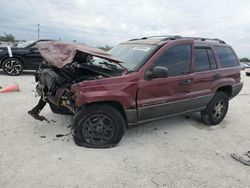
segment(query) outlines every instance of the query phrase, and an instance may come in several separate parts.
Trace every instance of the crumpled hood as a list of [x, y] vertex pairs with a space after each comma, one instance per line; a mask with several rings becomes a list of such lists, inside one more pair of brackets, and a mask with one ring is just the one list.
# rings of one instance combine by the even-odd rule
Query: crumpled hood
[[56, 67], [61, 68], [65, 66], [67, 64], [72, 63], [73, 60], [77, 52], [78, 51], [82, 52], [86, 54], [102, 58], [119, 64], [121, 62], [111, 55], [99, 49], [88, 46], [87, 45], [73, 44], [60, 41], [41, 41], [43, 42], [38, 42], [37, 45], [39, 51], [42, 57], [50, 64]]

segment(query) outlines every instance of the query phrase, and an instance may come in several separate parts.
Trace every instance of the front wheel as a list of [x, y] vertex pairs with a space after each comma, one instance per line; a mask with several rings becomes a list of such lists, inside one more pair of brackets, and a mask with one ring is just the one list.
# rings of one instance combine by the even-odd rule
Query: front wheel
[[21, 74], [23, 70], [23, 64], [19, 59], [15, 58], [8, 58], [4, 60], [2, 64], [2, 68], [5, 73], [12, 76], [16, 76]]
[[224, 118], [226, 115], [228, 109], [229, 99], [228, 95], [226, 93], [218, 91], [210, 102], [205, 110], [201, 111], [201, 119], [203, 123], [210, 125], [216, 125], [220, 123]]
[[77, 112], [73, 119], [71, 129], [72, 135], [76, 144], [79, 146], [94, 148], [106, 148], [113, 147], [119, 143], [123, 136], [125, 131], [126, 126], [124, 118], [118, 110], [111, 106], [103, 104], [97, 105], [91, 105], [83, 108]]

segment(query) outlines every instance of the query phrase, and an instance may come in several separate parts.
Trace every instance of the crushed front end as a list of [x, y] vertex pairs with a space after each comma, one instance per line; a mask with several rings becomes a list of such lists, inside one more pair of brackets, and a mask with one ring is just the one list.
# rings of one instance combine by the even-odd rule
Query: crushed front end
[[74, 114], [78, 108], [75, 105], [75, 97], [72, 85], [83, 81], [102, 79], [122, 75], [126, 70], [116, 62], [118, 61], [98, 49], [82, 46], [69, 44], [61, 42], [44, 42], [39, 46], [39, 50], [44, 59], [35, 75], [35, 79], [37, 83], [36, 90], [37, 93], [40, 97], [38, 104], [31, 110], [28, 113], [37, 119], [42, 120], [41, 116], [39, 114], [46, 104], [47, 103], [49, 104], [52, 111], [56, 113], [67, 114]]

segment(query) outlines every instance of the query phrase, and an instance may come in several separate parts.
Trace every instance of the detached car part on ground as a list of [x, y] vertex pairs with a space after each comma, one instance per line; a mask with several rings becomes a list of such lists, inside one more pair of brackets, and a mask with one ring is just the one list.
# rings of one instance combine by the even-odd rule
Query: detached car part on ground
[[201, 112], [201, 120], [207, 125], [217, 125], [223, 120], [227, 113], [229, 100], [238, 94], [242, 88], [240, 77], [241, 66], [232, 48], [220, 40], [216, 39], [193, 38], [176, 36], [159, 36], [155, 37], [145, 37], [141, 39], [135, 39], [122, 43], [107, 53], [97, 49], [82, 45], [75, 45], [57, 41], [38, 43], [38, 48], [45, 61], [40, 67], [36, 75], [37, 87], [37, 92], [41, 97], [38, 105], [28, 112], [35, 118], [40, 119], [39, 113], [48, 102], [52, 111], [57, 113], [74, 115], [71, 127], [73, 137], [76, 144], [81, 146], [97, 148], [105, 148], [117, 145], [122, 138], [126, 129], [143, 123], [175, 115], [185, 114], [193, 112]]

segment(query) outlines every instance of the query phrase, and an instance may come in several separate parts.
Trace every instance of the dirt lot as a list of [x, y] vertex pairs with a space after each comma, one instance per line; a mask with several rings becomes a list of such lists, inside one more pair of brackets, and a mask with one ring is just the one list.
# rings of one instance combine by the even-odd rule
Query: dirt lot
[[40, 122], [28, 116], [27, 111], [33, 107], [39, 99], [35, 97], [34, 89], [35, 85], [31, 72], [17, 77], [4, 76], [0, 71], [0, 86], [6, 86], [14, 82], [20, 84], [21, 92], [0, 94], [0, 188], [11, 187], [58, 187], [62, 188], [99, 187], [105, 188], [114, 187], [139, 187], [143, 188], [154, 187], [250, 187], [250, 167], [241, 164], [230, 157], [230, 153], [234, 152], [240, 154], [250, 150], [250, 77], [243, 75], [244, 87], [239, 96], [233, 99], [230, 103], [229, 111], [225, 120], [218, 127], [210, 127], [203, 125], [195, 115], [189, 119], [182, 117], [177, 117], [155, 122], [142, 127], [135, 128], [127, 131], [119, 146], [111, 149], [88, 149], [76, 146], [73, 141], [71, 135], [56, 138], [56, 134], [66, 134], [70, 132], [69, 125], [72, 117], [53, 114], [47, 105], [41, 114], [52, 120], [50, 123]]

